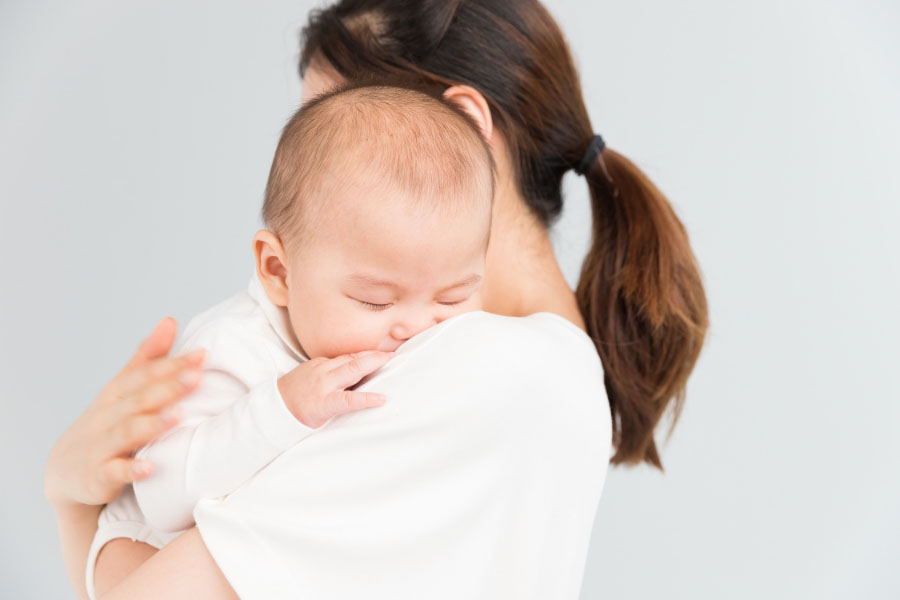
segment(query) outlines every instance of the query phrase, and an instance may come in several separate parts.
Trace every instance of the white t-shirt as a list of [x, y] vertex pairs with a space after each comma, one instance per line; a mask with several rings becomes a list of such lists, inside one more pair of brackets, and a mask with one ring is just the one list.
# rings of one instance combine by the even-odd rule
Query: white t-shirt
[[544, 312], [519, 319], [472, 311], [442, 322], [401, 346], [393, 360], [359, 387], [386, 394], [385, 406], [337, 417], [286, 451], [230, 495], [199, 501], [193, 515], [205, 543], [237, 594], [244, 599], [423, 599], [578, 599], [590, 536], [611, 452], [611, 420], [600, 361], [589, 336], [562, 317]]
[[189, 322], [172, 354], [180, 354], [199, 348], [206, 348], [203, 378], [196, 390], [181, 401], [185, 416], [176, 427], [135, 454], [155, 465], [153, 476], [125, 488], [120, 496], [101, 511], [95, 536], [88, 557], [86, 585], [89, 596], [94, 599], [93, 574], [97, 556], [103, 545], [112, 539], [124, 537], [161, 547], [193, 524], [192, 510], [200, 498], [221, 496], [235, 489], [283, 451], [316, 431], [300, 423], [288, 410], [277, 387], [277, 379], [305, 360], [290, 326], [286, 310], [271, 303], [254, 272], [246, 289], [196, 316]]

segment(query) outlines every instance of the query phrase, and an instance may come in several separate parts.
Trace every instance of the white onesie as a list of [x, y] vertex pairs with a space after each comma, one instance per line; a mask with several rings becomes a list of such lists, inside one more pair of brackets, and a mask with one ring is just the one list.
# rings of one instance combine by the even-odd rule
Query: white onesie
[[181, 354], [199, 348], [207, 349], [203, 377], [197, 389], [182, 401], [185, 416], [176, 427], [137, 452], [136, 456], [150, 461], [155, 468], [152, 476], [125, 488], [120, 496], [102, 510], [88, 558], [86, 580], [88, 595], [94, 599], [93, 573], [99, 549], [110, 540], [123, 537], [161, 547], [193, 524], [192, 511], [200, 498], [216, 498], [233, 491], [282, 452], [317, 430], [303, 425], [287, 410], [277, 386], [277, 379], [305, 360], [290, 326], [286, 309], [272, 304], [254, 272], [247, 289], [197, 315], [189, 322], [172, 354]]

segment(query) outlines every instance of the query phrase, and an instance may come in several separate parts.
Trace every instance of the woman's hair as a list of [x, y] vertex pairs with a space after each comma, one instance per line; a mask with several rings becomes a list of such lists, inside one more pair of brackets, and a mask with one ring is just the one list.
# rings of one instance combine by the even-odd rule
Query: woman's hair
[[[301, 76], [314, 58], [323, 60], [345, 78], [376, 75], [395, 76], [404, 74], [446, 86], [464, 83], [480, 91], [490, 106], [493, 121], [505, 138], [521, 194], [533, 214], [548, 228], [562, 210], [561, 180], [566, 172], [578, 166], [594, 135], [570, 51], [557, 24], [538, 0], [341, 0], [333, 6], [313, 12], [302, 33]], [[662, 469], [653, 431], [669, 406], [674, 428], [683, 405], [687, 379], [699, 355], [708, 325], [706, 300], [701, 277], [684, 228], [662, 192], [626, 157], [607, 147], [586, 171], [593, 212], [593, 238], [576, 291], [579, 307], [603, 363], [606, 389], [613, 417], [614, 464], [647, 462]]]

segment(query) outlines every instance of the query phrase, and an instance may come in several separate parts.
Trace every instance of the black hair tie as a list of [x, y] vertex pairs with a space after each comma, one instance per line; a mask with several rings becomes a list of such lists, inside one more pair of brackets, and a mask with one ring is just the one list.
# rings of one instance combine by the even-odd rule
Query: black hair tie
[[579, 175], [585, 175], [590, 169], [593, 164], [606, 146], [602, 136], [596, 134], [591, 140], [580, 163], [575, 170]]

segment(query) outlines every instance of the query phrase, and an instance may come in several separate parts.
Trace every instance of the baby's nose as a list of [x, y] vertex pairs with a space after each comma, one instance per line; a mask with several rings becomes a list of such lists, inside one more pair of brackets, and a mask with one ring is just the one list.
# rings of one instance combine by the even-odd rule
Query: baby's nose
[[391, 337], [400, 341], [405, 341], [437, 323], [439, 321], [434, 315], [427, 314], [421, 315], [411, 316], [395, 323], [391, 330]]

